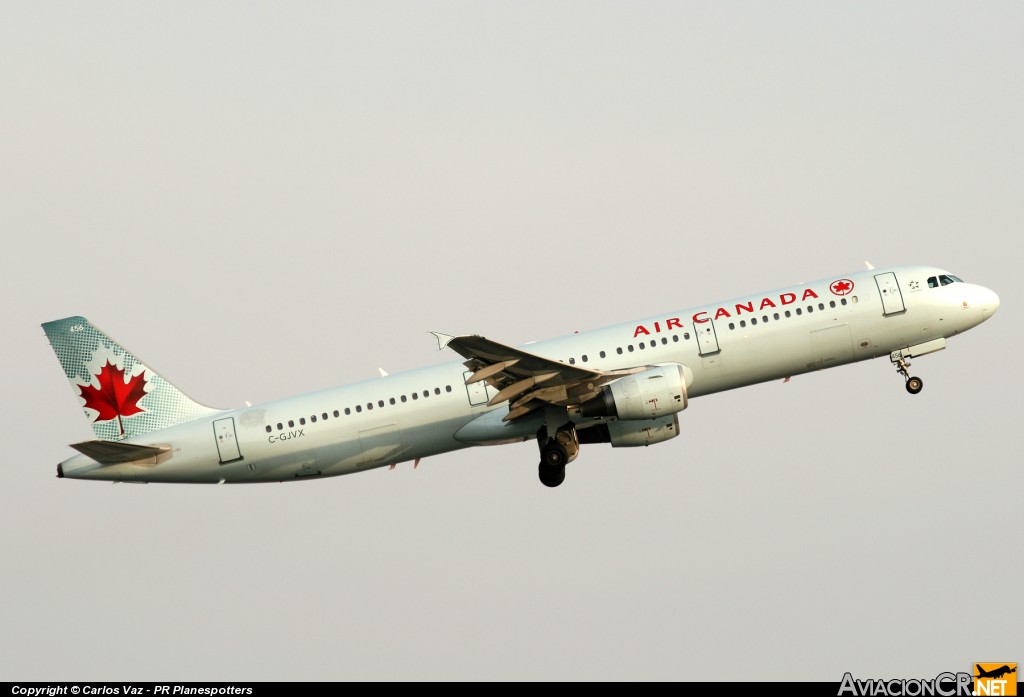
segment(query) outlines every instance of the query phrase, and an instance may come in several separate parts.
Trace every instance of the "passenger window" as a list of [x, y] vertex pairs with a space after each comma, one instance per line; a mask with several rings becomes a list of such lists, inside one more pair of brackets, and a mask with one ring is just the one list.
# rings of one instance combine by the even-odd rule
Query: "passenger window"
[[317, 417], [316, 415], [312, 415], [310, 418], [310, 419], [312, 423], [316, 423], [317, 421]]
[[434, 394], [436, 395], [440, 395], [441, 391], [439, 387], [435, 387], [434, 390]]
[[[322, 420], [328, 420], [329, 417], [327, 412], [324, 412], [322, 415]], [[334, 413], [336, 417], [338, 414], [338, 412], [336, 411]]]
[[585, 353], [583, 356], [582, 354], [582, 362], [588, 362], [588, 357]]
[[762, 318], [762, 322], [766, 324], [769, 320], [768, 316], [766, 315], [765, 314]]
[[450, 385], [446, 385], [445, 389], [446, 391], [446, 392], [450, 393], [452, 392], [452, 388]]
[[575, 365], [575, 359], [572, 357], [570, 357], [569, 360], [569, 364], [571, 365]]
[[845, 306], [847, 303], [847, 302], [846, 298], [842, 298], [840, 302], [841, 304]]
[[403, 403], [407, 402], [407, 398], [406, 395], [401, 395], [400, 397], [400, 401]]
[[621, 355], [623, 352], [622, 348], [620, 347], [619, 346], [616, 350], [619, 355]]
[[833, 299], [831, 302], [830, 300], [830, 308], [834, 308], [836, 307], [836, 303]]
[[418, 393], [414, 392], [411, 394], [413, 401], [418, 400]]
[[385, 403], [384, 402], [383, 400], [379, 400], [378, 402], [378, 406], [382, 408], [383, 408]]
[[662, 339], [662, 343], [663, 345], [667, 345], [668, 341], [668, 339], [664, 337]]
[[293, 420], [289, 420], [287, 423], [289, 428], [293, 428], [294, 426], [295, 425]]
[[728, 326], [730, 330], [735, 330], [735, 324], [731, 322], [730, 322]]
[[424, 390], [423, 393], [423, 397], [425, 398], [429, 397], [429, 390]]
[[687, 333], [684, 333], [684, 339], [688, 340], [690, 339], [690, 335], [689, 332], [685, 332]]
[[779, 320], [780, 319], [780, 315], [779, 313], [775, 313], [774, 312], [773, 317], [775, 320]]
[[283, 430], [283, 424], [279, 422], [278, 424], [277, 422], [277, 430], [279, 431]]
[[810, 304], [807, 308], [807, 312], [809, 313], [813, 313], [814, 309], [815, 308], [811, 305]]
[[306, 424], [306, 420], [303, 416], [302, 418], [300, 418], [299, 423], [300, 425], [304, 425]]
[[373, 403], [367, 403], [367, 409], [368, 411], [373, 409]]
[[393, 397], [389, 399], [389, 404], [391, 405], [395, 405], [396, 403], [395, 397], [394, 399]]
[[355, 410], [357, 413], [361, 413], [362, 411], [362, 407], [359, 405], [357, 405], [355, 409]]
[[269, 425], [267, 425], [266, 428], [266, 432], [271, 433], [272, 431], [272, 427]]
[[742, 327], [746, 327], [746, 322], [745, 320], [741, 320], [739, 324], [741, 328]]
[[825, 307], [823, 303], [819, 303], [818, 309], [820, 310], [824, 310], [824, 306]]
[[787, 310], [785, 312], [785, 317], [789, 318], [790, 316], [791, 318], [791, 311]]
[[757, 324], [757, 320], [756, 318], [752, 318], [751, 321], [751, 325], [755, 325]]
[[345, 408], [344, 412], [346, 416], [350, 415], [351, 413], [351, 412], [350, 408]]
[[646, 346], [644, 342], [640, 342], [639, 344], [639, 348], [640, 350], [644, 350]]
[[606, 352], [602, 350], [599, 355], [601, 359], [606, 357]]
[[802, 310], [799, 308], [798, 307], [795, 311], [796, 315], [802, 315]]
[[633, 345], [629, 345], [628, 344], [627, 349], [629, 352], [633, 352], [634, 350], [634, 349]]

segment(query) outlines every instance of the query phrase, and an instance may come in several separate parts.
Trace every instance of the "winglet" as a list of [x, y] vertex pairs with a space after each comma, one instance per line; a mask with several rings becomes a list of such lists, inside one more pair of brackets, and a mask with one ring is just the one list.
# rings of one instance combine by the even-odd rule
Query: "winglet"
[[447, 346], [455, 337], [450, 335], [445, 334], [438, 332], [429, 332], [434, 335], [438, 342], [439, 350], [444, 350]]
[[866, 261], [864, 262], [867, 268], [867, 270], [873, 270], [876, 268], [868, 261]]

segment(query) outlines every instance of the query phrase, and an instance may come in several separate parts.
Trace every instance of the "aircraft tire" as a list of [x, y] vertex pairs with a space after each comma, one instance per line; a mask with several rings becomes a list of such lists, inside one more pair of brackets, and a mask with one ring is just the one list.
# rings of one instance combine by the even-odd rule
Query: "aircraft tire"
[[554, 467], [541, 462], [539, 466], [539, 478], [542, 484], [548, 487], [553, 488], [557, 487], [562, 484], [565, 478], [565, 466], [560, 466]]
[[541, 451], [541, 462], [553, 468], [563, 468], [568, 461], [568, 453], [565, 447], [556, 440], [553, 440], [545, 445]]
[[906, 387], [907, 391], [911, 394], [916, 394], [920, 393], [923, 388], [923, 380], [917, 377], [910, 377], [906, 382]]

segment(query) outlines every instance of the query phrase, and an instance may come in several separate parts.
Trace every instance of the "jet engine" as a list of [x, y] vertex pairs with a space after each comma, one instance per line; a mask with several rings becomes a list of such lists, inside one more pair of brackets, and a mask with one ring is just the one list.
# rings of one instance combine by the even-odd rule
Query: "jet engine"
[[687, 407], [687, 393], [683, 365], [673, 363], [654, 367], [638, 373], [621, 378], [603, 387], [600, 395], [579, 405], [580, 414], [585, 417], [618, 417], [619, 421], [638, 420], [648, 420], [678, 413]]
[[580, 444], [609, 443], [614, 447], [638, 447], [666, 441], [679, 435], [678, 414], [670, 414], [655, 419], [620, 421], [611, 421], [580, 430], [578, 434]]

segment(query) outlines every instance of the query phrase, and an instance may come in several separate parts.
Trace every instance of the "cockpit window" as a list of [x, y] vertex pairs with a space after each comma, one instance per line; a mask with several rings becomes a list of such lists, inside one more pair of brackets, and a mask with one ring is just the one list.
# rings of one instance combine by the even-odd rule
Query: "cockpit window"
[[942, 275], [929, 277], [927, 281], [929, 288], [934, 288], [940, 285], [945, 286], [957, 282], [964, 282], [959, 277], [944, 274]]

